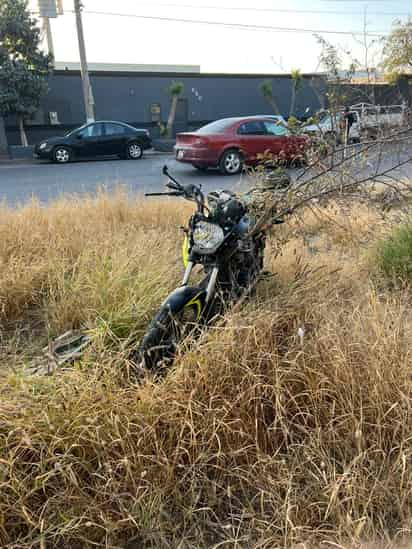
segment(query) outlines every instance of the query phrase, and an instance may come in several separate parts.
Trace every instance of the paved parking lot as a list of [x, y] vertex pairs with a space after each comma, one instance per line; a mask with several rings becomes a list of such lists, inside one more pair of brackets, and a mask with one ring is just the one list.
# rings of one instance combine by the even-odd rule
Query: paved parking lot
[[54, 199], [63, 194], [95, 193], [100, 186], [110, 191], [114, 190], [116, 186], [123, 185], [132, 193], [156, 192], [163, 191], [165, 178], [162, 174], [162, 168], [164, 164], [168, 165], [171, 172], [182, 182], [192, 182], [201, 183], [206, 191], [219, 188], [234, 188], [240, 184], [244, 186], [247, 182], [245, 176], [223, 176], [217, 171], [202, 173], [189, 166], [177, 163], [171, 155], [147, 154], [139, 161], [111, 159], [105, 160], [74, 162], [67, 165], [57, 165], [41, 161], [14, 163], [0, 163], [0, 199], [13, 206], [27, 202], [34, 196], [44, 203]]

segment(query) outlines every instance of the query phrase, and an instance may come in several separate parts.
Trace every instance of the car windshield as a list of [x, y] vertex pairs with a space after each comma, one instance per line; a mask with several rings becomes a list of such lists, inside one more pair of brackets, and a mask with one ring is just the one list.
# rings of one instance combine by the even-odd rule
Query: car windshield
[[196, 134], [211, 134], [222, 133], [234, 123], [234, 121], [229, 119], [222, 119], [224, 120], [219, 120], [206, 125], [197, 130]]

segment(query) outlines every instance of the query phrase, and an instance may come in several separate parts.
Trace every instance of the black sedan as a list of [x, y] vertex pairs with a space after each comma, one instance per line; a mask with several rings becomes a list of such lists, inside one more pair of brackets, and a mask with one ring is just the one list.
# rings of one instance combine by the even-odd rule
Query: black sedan
[[61, 164], [65, 164], [76, 158], [82, 158], [100, 156], [116, 155], [120, 157], [136, 160], [141, 158], [144, 150], [151, 149], [152, 143], [148, 130], [137, 129], [125, 123], [109, 121], [100, 121], [85, 125], [68, 133], [62, 137], [55, 137], [47, 139], [36, 145], [34, 153], [38, 158], [48, 159]]

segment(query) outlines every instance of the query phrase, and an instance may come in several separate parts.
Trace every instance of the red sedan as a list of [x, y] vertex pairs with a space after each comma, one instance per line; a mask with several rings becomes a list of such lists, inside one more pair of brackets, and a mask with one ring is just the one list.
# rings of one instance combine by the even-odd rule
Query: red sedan
[[271, 153], [275, 158], [290, 161], [300, 158], [310, 142], [306, 136], [292, 136], [284, 126], [269, 118], [261, 117], [250, 117], [248, 118], [229, 118], [216, 121], [209, 124], [192, 133], [181, 133], [177, 135], [175, 149], [176, 159], [181, 162], [189, 163], [199, 170], [218, 167], [223, 174], [231, 175], [239, 173], [242, 169], [244, 164], [253, 165], [258, 164], [258, 155], [267, 152]]

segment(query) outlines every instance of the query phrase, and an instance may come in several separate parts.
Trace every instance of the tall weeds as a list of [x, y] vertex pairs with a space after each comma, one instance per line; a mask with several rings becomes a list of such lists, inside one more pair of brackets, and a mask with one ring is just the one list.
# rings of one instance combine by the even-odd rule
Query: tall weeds
[[[178, 203], [130, 203], [122, 193], [84, 202], [62, 201], [45, 210], [35, 203], [16, 213], [3, 209], [0, 225], [0, 279], [3, 382], [0, 389], [0, 545], [15, 547], [252, 547], [267, 548], [282, 547], [355, 546], [363, 541], [388, 547], [409, 537], [411, 527], [412, 483], [411, 351], [412, 331], [409, 289], [391, 290], [372, 273], [369, 251], [381, 222], [378, 214], [359, 206], [350, 218], [333, 209], [320, 219], [308, 214], [305, 225], [290, 223], [277, 230], [287, 239], [280, 254], [274, 237], [268, 244], [267, 267], [277, 275], [261, 283], [255, 297], [182, 351], [173, 370], [160, 383], [149, 379], [137, 387], [127, 382], [127, 357], [122, 344], [132, 336], [138, 339], [150, 316], [180, 275], [178, 227], [189, 213]], [[24, 363], [44, 339], [74, 326], [91, 330], [97, 341], [82, 363], [51, 378], [30, 378], [24, 374]]]

